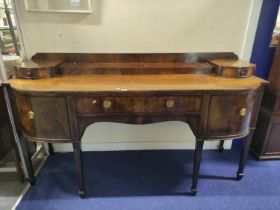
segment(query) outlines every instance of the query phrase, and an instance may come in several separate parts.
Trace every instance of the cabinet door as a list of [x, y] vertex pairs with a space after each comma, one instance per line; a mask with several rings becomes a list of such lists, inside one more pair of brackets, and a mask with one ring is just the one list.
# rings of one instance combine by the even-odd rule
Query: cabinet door
[[71, 139], [70, 131], [68, 110], [67, 105], [66, 98], [62, 97], [47, 97], [27, 96], [23, 95], [15, 94], [15, 99], [21, 123], [23, 131], [27, 138], [31, 140], [61, 140], [63, 141]]
[[206, 132], [206, 136], [209, 138], [220, 138], [225, 137], [229, 138], [234, 137], [241, 137], [247, 135], [249, 131], [249, 127], [251, 112], [252, 111], [253, 99], [252, 94], [231, 94], [227, 95], [215, 95], [211, 96], [210, 100], [208, 116]]

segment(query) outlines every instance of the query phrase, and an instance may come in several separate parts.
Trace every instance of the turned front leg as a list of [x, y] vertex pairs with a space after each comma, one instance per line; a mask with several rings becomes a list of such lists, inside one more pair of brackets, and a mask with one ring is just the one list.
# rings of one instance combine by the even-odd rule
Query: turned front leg
[[28, 152], [28, 148], [27, 141], [23, 138], [21, 138], [19, 142], [20, 142], [21, 149], [27, 172], [27, 176], [28, 176], [27, 178], [30, 184], [33, 185], [35, 184], [35, 180], [33, 167], [31, 158]]
[[73, 147], [75, 159], [76, 171], [77, 176], [79, 185], [79, 194], [81, 198], [83, 198], [87, 195], [86, 194], [84, 183], [83, 165], [82, 156], [81, 146], [81, 142], [80, 141], [78, 142], [73, 142]]
[[11, 150], [11, 154], [14, 161], [17, 172], [18, 177], [20, 182], [23, 183], [24, 181], [24, 176], [22, 172], [22, 169], [20, 163], [20, 156], [18, 154], [16, 147], [14, 146]]
[[205, 141], [201, 139], [197, 139], [196, 142], [196, 146], [194, 156], [194, 161], [193, 170], [192, 181], [191, 194], [195, 196], [197, 192], [197, 186], [199, 174], [201, 159], [202, 153], [204, 142]]
[[247, 158], [249, 151], [252, 140], [253, 134], [255, 129], [251, 127], [249, 135], [245, 138], [243, 144], [242, 148], [241, 153], [239, 164], [238, 170], [237, 173], [237, 180], [241, 180], [243, 178], [244, 174], [244, 169]]
[[52, 144], [53, 143], [48, 143], [48, 149], [49, 155], [52, 155], [50, 156], [54, 155], [54, 148]]
[[224, 148], [224, 142], [226, 141], [222, 140], [221, 140], [219, 144], [218, 150], [219, 152], [223, 152]]

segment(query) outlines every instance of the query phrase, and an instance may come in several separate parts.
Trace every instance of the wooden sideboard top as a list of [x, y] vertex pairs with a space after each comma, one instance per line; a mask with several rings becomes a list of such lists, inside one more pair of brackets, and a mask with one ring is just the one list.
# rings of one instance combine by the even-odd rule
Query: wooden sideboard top
[[22, 63], [17, 70], [17, 77], [23, 79], [38, 79], [69, 75], [147, 75], [186, 74], [215, 74], [222, 77], [249, 77], [253, 75], [255, 70], [255, 65], [247, 62], [238, 60], [238, 57], [233, 53], [158, 53], [136, 54], [99, 54], [94, 53], [90, 54], [80, 53], [39, 53], [34, 55], [31, 60]]
[[255, 65], [244, 61], [240, 61], [234, 53], [184, 53], [150, 54], [96, 54], [62, 53], [38, 53], [32, 57], [32, 60], [26, 62], [19, 66], [17, 73], [18, 79], [14, 79], [9, 81], [13, 89], [20, 91], [41, 92], [105, 92], [109, 91], [113, 92], [128, 91], [162, 91], [217, 90], [223, 91], [232, 90], [246, 90], [258, 88], [262, 83], [266, 83], [266, 81], [253, 76]]
[[20, 91], [49, 92], [99, 92], [114, 91], [118, 92], [123, 91], [172, 91], [179, 90], [177, 91], [192, 90], [238, 90], [255, 89], [259, 87], [262, 83], [266, 83], [268, 81], [252, 76], [253, 77], [239, 79], [218, 77], [214, 75], [202, 74], [171, 74], [167, 75], [88, 75], [64, 76], [45, 79], [32, 80], [22, 79], [13, 79], [8, 81], [11, 85], [13, 89]]
[[60, 64], [61, 62], [62, 64], [62, 60], [54, 59], [56, 60], [42, 60], [39, 62], [34, 61], [30, 60], [30, 61], [23, 62], [17, 67], [22, 68], [47, 68], [56, 66]]
[[212, 63], [218, 66], [228, 67], [235, 68], [246, 68], [255, 67], [255, 64], [250, 63], [246, 61], [240, 60], [223, 59], [213, 59], [215, 60], [211, 60], [211, 64]]

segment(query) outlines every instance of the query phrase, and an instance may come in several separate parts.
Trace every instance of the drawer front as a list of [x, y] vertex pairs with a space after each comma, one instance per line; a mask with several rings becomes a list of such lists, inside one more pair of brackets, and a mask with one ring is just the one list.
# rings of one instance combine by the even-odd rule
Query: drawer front
[[248, 133], [251, 114], [253, 103], [253, 99], [252, 94], [241, 94], [239, 95], [229, 95], [211, 96], [210, 100], [208, 116], [206, 132], [206, 136], [210, 138], [228, 136], [232, 135], [232, 137], [245, 135]]
[[20, 68], [17, 70], [17, 74], [18, 78], [27, 79], [36, 79], [45, 78], [49, 78], [53, 76], [54, 76], [55, 72], [55, 68], [49, 67], [51, 68], [41, 68], [37, 69], [27, 68]]
[[92, 96], [82, 97], [76, 97], [76, 104], [78, 115], [83, 116], [106, 113], [149, 113], [172, 112], [197, 113], [200, 111], [201, 103], [201, 96], [192, 96], [158, 96], [136, 97], [96, 97]]
[[27, 96], [15, 94], [15, 98], [18, 111], [22, 127], [24, 133], [32, 139], [30, 140], [67, 140], [71, 139], [70, 128], [69, 123], [68, 110], [66, 100], [66, 98], [62, 97], [39, 97]]
[[252, 76], [254, 74], [255, 70], [254, 68], [242, 68], [238, 69], [234, 68], [225, 68], [219, 69], [220, 68], [216, 69], [216, 74], [220, 76], [227, 77], [232, 77], [241, 78], [239, 77], [243, 78]]

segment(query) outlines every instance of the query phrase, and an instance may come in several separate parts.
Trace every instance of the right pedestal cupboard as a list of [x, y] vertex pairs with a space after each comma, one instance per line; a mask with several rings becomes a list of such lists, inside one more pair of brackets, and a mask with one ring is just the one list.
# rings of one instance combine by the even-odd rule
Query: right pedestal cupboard
[[254, 135], [253, 140], [251, 147], [251, 151], [256, 155], [258, 159], [262, 160], [267, 159], [280, 159], [280, 41], [275, 53], [272, 65], [270, 72], [269, 77], [270, 84], [265, 87], [262, 103]]

